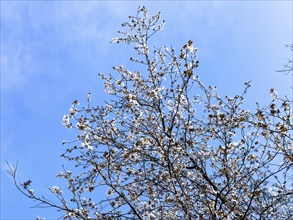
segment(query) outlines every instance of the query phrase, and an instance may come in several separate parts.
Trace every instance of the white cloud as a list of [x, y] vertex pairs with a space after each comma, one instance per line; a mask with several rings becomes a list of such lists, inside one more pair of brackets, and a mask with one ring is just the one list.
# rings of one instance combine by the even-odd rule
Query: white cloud
[[1, 45], [1, 89], [15, 89], [18, 85], [22, 85], [25, 82], [26, 78], [30, 76], [33, 68], [31, 60], [31, 51], [27, 48], [16, 42], [12, 45], [13, 42], [7, 42], [7, 44]]
[[[116, 6], [115, 4], [91, 1], [87, 2], [57, 2], [44, 3], [32, 2], [24, 4], [21, 2], [15, 3], [15, 2], [3, 4], [1, 19], [1, 31], [3, 36], [1, 39], [1, 76], [2, 84], [1, 89], [8, 90], [14, 90], [21, 86], [30, 80], [37, 74], [48, 74], [41, 63], [53, 63], [56, 65], [63, 61], [53, 60], [49, 60], [55, 58], [46, 56], [46, 54], [49, 50], [56, 50], [52, 53], [57, 53], [63, 47], [70, 50], [70, 55], [78, 59], [83, 58], [82, 50], [91, 50], [94, 54], [103, 50], [104, 46], [108, 44], [113, 36], [113, 25], [127, 10], [129, 6], [128, 4]], [[54, 71], [58, 71], [58, 66], [54, 67], [51, 65]]]

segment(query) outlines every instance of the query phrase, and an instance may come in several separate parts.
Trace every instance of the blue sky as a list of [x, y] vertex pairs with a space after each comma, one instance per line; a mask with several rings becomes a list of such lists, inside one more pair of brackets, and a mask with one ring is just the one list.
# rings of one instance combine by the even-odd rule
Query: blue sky
[[116, 36], [122, 22], [126, 20], [128, 15], [134, 15], [139, 5], [146, 5], [151, 14], [161, 11], [166, 23], [164, 30], [151, 42], [157, 46], [165, 45], [180, 48], [191, 38], [199, 49], [200, 64], [198, 72], [205, 85], [216, 85], [222, 95], [234, 95], [242, 91], [244, 81], [252, 80], [252, 87], [247, 97], [247, 107], [254, 108], [256, 100], [264, 104], [268, 99], [270, 88], [275, 87], [281, 96], [291, 94], [290, 86], [291, 78], [276, 72], [292, 55], [284, 45], [292, 43], [292, 1], [132, 1], [1, 1], [1, 213], [0, 219], [33, 219], [39, 216], [54, 220], [62, 215], [51, 209], [29, 209], [35, 204], [24, 197], [13, 187], [11, 178], [5, 173], [5, 160], [12, 163], [19, 162], [19, 182], [31, 179], [36, 193], [48, 194], [47, 186], [59, 185], [60, 181], [54, 178], [64, 162], [58, 157], [63, 151], [62, 140], [74, 139], [74, 133], [61, 125], [62, 116], [67, 113], [73, 100], [77, 99], [84, 105], [87, 93], [92, 92], [92, 101], [101, 105], [105, 99], [102, 82], [98, 77], [99, 72], [107, 73], [112, 71], [112, 66], [122, 65], [127, 66], [129, 57], [132, 52], [130, 47], [108, 43]]

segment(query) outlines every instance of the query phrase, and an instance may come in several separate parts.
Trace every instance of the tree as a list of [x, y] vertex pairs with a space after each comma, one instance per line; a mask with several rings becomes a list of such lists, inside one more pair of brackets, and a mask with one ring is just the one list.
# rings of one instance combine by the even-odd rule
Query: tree
[[105, 86], [105, 90], [112, 98], [102, 106], [93, 106], [89, 93], [86, 107], [80, 108], [77, 99], [72, 104], [69, 114], [64, 116], [63, 123], [66, 127], [76, 129], [79, 133], [75, 142], [64, 142], [67, 150], [61, 156], [75, 165], [77, 174], [65, 169], [56, 175], [67, 180], [68, 186], [66, 190], [55, 186], [49, 189], [58, 198], [55, 202], [43, 196], [39, 196], [30, 189], [33, 181], [29, 180], [19, 185], [16, 180], [17, 165], [13, 166], [8, 164], [8, 173], [13, 176], [16, 186], [25, 196], [38, 202], [37, 207], [52, 207], [62, 211], [64, 219], [289, 219], [293, 214], [292, 168], [293, 160], [291, 110], [289, 98], [279, 98], [275, 90], [271, 89], [271, 102], [265, 106], [257, 105], [255, 112], [243, 108], [244, 97], [250, 86], [250, 82], [245, 82], [243, 93], [239, 95], [220, 97], [215, 87], [204, 85], [196, 74], [198, 63], [197, 50], [190, 39], [181, 49], [178, 55], [173, 47], [151, 47], [149, 41], [164, 25], [159, 13], [149, 18], [146, 7], [140, 7], [135, 16], [129, 16], [129, 21], [121, 25], [127, 30], [119, 32], [120, 36], [111, 42], [133, 44], [138, 57], [129, 59], [141, 70], [131, 71], [122, 66], [114, 67], [115, 73], [107, 76], [100, 74]]

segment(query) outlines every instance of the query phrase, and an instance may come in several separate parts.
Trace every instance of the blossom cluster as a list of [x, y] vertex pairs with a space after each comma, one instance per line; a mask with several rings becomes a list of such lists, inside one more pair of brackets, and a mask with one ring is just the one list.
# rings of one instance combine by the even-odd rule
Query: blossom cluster
[[55, 194], [59, 195], [63, 193], [58, 186], [54, 186], [51, 188], [51, 192]]

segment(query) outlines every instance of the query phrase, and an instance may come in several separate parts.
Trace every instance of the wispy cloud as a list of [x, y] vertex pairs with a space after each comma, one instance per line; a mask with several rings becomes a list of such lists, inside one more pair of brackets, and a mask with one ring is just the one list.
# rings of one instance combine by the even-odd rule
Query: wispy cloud
[[[45, 67], [40, 63], [59, 63], [57, 55], [62, 50], [69, 50], [71, 56], [78, 58], [82, 58], [84, 48], [89, 49], [94, 53], [98, 53], [113, 36], [113, 26], [123, 13], [122, 11], [129, 9], [129, 5], [119, 5], [119, 9], [114, 4], [99, 2], [90, 2], [76, 2], [72, 3], [66, 2], [29, 2], [16, 4], [16, 3], [5, 2], [2, 6], [1, 21], [1, 31], [2, 35], [1, 42], [1, 57], [2, 89], [7, 90], [14, 90], [21, 86], [37, 74], [47, 73], [41, 68]], [[46, 56], [48, 52], [56, 53], [56, 57]]]

